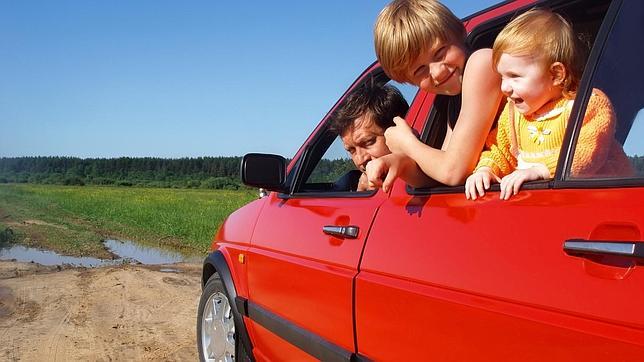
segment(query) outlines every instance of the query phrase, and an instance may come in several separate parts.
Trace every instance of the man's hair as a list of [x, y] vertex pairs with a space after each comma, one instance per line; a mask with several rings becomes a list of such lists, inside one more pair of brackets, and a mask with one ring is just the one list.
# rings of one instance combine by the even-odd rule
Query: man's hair
[[409, 107], [407, 102], [401, 93], [396, 87], [389, 85], [381, 85], [369, 81], [364, 84], [351, 91], [347, 96], [340, 107], [336, 110], [330, 125], [330, 130], [340, 135], [344, 135], [348, 131], [353, 130], [355, 120], [363, 116], [368, 116], [369, 119], [384, 130], [389, 127], [394, 125], [393, 118], [397, 116], [404, 117]]
[[374, 32], [375, 51], [379, 62], [390, 78], [399, 82], [408, 82], [407, 76], [409, 68], [422, 52], [435, 46], [439, 43], [452, 42], [459, 45], [464, 44], [466, 33], [464, 25], [449, 9], [436, 0], [394, 0], [381, 11], [376, 21]]
[[502, 53], [514, 56], [533, 56], [541, 62], [544, 66], [549, 68], [551, 64], [558, 62], [562, 63], [566, 69], [566, 76], [563, 83], [563, 93], [567, 96], [572, 96], [578, 87], [584, 65], [584, 55], [582, 43], [576, 36], [570, 24], [560, 15], [545, 9], [532, 9], [518, 16], [505, 26], [496, 39], [493, 46], [493, 65], [497, 66]]

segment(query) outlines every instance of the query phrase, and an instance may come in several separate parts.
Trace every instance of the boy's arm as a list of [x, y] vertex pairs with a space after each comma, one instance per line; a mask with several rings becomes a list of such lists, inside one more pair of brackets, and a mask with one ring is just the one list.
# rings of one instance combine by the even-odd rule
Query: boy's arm
[[404, 154], [415, 161], [423, 172], [433, 179], [447, 185], [458, 185], [463, 183], [465, 179], [472, 171], [477, 162], [487, 136], [490, 131], [502, 97], [500, 89], [500, 77], [493, 68], [492, 63], [491, 49], [482, 49], [473, 53], [468, 59], [463, 76], [462, 93], [462, 106], [450, 140], [445, 150], [441, 150], [433, 148], [412, 137], [411, 133], [404, 127], [398, 128], [402, 119], [397, 119], [396, 126], [388, 128], [385, 134], [388, 147], [392, 152]]
[[616, 119], [612, 105], [608, 97], [600, 90], [594, 89], [588, 103], [582, 126], [579, 134], [571, 170], [572, 175], [577, 176], [589, 176], [595, 174], [606, 162], [614, 138], [616, 123]]

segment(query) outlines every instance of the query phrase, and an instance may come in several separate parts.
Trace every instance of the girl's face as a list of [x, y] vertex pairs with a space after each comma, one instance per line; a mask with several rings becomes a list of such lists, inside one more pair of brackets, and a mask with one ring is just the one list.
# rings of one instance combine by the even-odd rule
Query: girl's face
[[410, 68], [407, 77], [410, 83], [417, 86], [423, 90], [432, 93], [450, 95], [461, 94], [462, 78], [466, 57], [465, 49], [460, 45], [450, 42], [442, 43], [440, 42], [434, 46], [421, 52]]
[[501, 84], [501, 90], [509, 99], [513, 101], [517, 110], [523, 115], [528, 116], [538, 113], [541, 108], [549, 102], [562, 96], [562, 89], [554, 74], [550, 71], [549, 67], [543, 64], [538, 58], [530, 56], [514, 56], [506, 53], [502, 53], [497, 64], [497, 70], [500, 74], [502, 79]]

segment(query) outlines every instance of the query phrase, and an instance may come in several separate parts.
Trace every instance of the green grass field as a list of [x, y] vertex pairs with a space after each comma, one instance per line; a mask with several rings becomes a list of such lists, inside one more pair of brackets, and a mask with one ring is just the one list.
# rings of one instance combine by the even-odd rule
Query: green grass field
[[[5, 237], [24, 244], [46, 248], [69, 255], [89, 255], [104, 256], [101, 241], [106, 238], [117, 238], [203, 251], [207, 250], [215, 232], [226, 216], [236, 209], [257, 197], [256, 192], [249, 190], [240, 191], [140, 188], [8, 184], [0, 186], [0, 231], [6, 233]], [[7, 228], [11, 229], [9, 236]]]

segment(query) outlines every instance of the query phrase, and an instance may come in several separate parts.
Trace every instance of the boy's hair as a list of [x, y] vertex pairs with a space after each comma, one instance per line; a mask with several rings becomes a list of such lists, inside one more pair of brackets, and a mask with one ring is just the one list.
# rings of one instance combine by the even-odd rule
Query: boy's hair
[[397, 116], [404, 117], [409, 107], [407, 102], [401, 93], [396, 87], [389, 85], [380, 85], [373, 82], [368, 82], [355, 89], [347, 96], [338, 110], [336, 111], [330, 126], [330, 130], [340, 135], [344, 135], [347, 131], [354, 129], [354, 121], [358, 118], [368, 114], [373, 122], [384, 130], [389, 127], [394, 125], [393, 118]]
[[524, 56], [535, 55], [542, 61], [543, 65], [547, 67], [556, 62], [560, 62], [566, 67], [566, 76], [563, 82], [563, 94], [568, 97], [573, 97], [578, 87], [584, 65], [584, 56], [580, 40], [576, 36], [570, 24], [560, 15], [545, 9], [532, 9], [518, 16], [505, 26], [496, 39], [493, 46], [493, 65], [497, 66], [502, 53], [517, 56]]
[[376, 21], [374, 32], [374, 39], [376, 55], [385, 72], [390, 78], [399, 82], [408, 82], [407, 75], [408, 69], [421, 53], [441, 42], [453, 42], [457, 44], [463, 44], [466, 36], [466, 31], [461, 21], [446, 7], [436, 0], [394, 0], [381, 11]]

